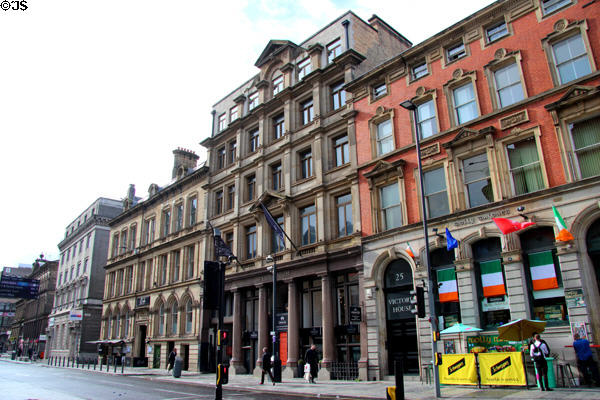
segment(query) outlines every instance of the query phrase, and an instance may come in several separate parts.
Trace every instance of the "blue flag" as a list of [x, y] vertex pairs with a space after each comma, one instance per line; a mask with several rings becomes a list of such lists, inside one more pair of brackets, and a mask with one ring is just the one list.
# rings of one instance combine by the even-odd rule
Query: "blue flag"
[[284, 235], [285, 236], [284, 232], [281, 227], [275, 220], [271, 214], [265, 206], [261, 203], [260, 203], [266, 219], [268, 223], [273, 230], [279, 237], [282, 243], [285, 243]]
[[446, 232], [447, 250], [449, 251], [453, 249], [458, 247], [458, 241], [453, 237], [448, 229], [449, 228], [446, 228]]

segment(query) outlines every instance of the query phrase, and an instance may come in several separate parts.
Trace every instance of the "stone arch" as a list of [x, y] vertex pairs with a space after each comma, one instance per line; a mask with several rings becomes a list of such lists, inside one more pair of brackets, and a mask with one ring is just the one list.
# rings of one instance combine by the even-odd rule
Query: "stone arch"
[[483, 227], [477, 231], [471, 233], [465, 237], [461, 239], [459, 243], [461, 258], [473, 259], [472, 245], [477, 242], [483, 239], [499, 238], [503, 249], [506, 247], [506, 238], [497, 228], [493, 229], [490, 229], [486, 227]]
[[280, 69], [283, 64], [281, 61], [277, 61], [279, 62], [274, 62], [270, 65], [269, 66], [265, 72], [264, 79], [270, 82], [271, 82], [277, 73], [277, 72], [281, 72]]
[[376, 288], [383, 288], [383, 278], [388, 265], [393, 261], [401, 258], [406, 260], [411, 267], [413, 275], [413, 281], [417, 267], [414, 259], [403, 249], [399, 249], [395, 246], [384, 251], [377, 256], [370, 270], [370, 275], [365, 277], [372, 279], [375, 283]]
[[112, 304], [107, 304], [105, 308], [104, 309], [102, 319], [105, 319], [109, 317], [112, 313]]
[[153, 313], [158, 313], [160, 306], [166, 303], [166, 302], [162, 294], [158, 294], [160, 295], [155, 299], [154, 304], [151, 308], [150, 312], [151, 311]]

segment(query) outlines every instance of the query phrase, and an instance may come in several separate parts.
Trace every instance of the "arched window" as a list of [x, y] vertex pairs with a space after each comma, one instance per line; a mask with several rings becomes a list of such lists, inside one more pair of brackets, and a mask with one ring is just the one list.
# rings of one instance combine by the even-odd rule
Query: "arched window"
[[178, 315], [178, 305], [176, 301], [172, 306], [171, 309], [171, 334], [175, 335], [176, 333], [177, 335]]
[[119, 334], [120, 316], [121, 315], [115, 315], [113, 318], [113, 329], [112, 338], [117, 338]]
[[460, 307], [456, 274], [454, 262], [455, 256], [453, 251], [448, 251], [444, 248], [435, 250], [430, 253], [432, 273], [433, 273], [432, 279], [434, 286], [434, 293], [436, 312], [438, 319], [440, 331], [461, 321]]
[[158, 331], [159, 335], [164, 335], [165, 331], [165, 315], [164, 304], [161, 304], [159, 311]]
[[128, 310], [125, 315], [123, 331], [123, 337], [126, 338], [129, 336], [130, 317], [130, 314]]
[[111, 338], [112, 320], [111, 316], [109, 314], [108, 316], [105, 323], [105, 339], [109, 339]]
[[192, 331], [192, 324], [193, 316], [192, 307], [192, 303], [191, 299], [187, 301], [185, 309], [186, 321], [186, 325], [185, 332], [187, 333], [191, 333]]

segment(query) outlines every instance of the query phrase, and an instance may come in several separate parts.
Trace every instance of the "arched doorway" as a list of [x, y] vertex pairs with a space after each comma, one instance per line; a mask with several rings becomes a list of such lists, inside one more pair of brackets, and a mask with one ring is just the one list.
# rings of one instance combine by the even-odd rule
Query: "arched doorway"
[[414, 289], [412, 270], [408, 262], [402, 258], [389, 264], [384, 275], [386, 309], [387, 339], [386, 347], [388, 352], [388, 374], [394, 374], [394, 360], [402, 360], [405, 373], [419, 373], [418, 356], [418, 347], [415, 315], [411, 312], [410, 291]]
[[592, 224], [588, 230], [586, 237], [586, 243], [589, 257], [593, 265], [597, 283], [600, 292], [600, 218]]

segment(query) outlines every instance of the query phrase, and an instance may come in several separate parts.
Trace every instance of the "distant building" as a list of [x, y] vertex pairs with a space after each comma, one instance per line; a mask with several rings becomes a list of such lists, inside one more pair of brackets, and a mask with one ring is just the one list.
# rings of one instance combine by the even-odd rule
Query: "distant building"
[[[15, 316], [16, 304], [19, 299], [11, 298], [0, 298], [0, 353], [7, 351], [9, 347], [9, 338], [11, 334], [11, 327]], [[31, 274], [32, 270], [31, 266], [27, 267], [22, 267], [20, 263], [20, 267], [16, 268], [5, 267], [2, 271], [2, 275], [6, 275], [20, 277], [26, 277]]]
[[52, 355], [73, 357], [78, 356], [89, 357], [97, 355], [96, 345], [90, 342], [98, 339], [100, 332], [100, 324], [106, 260], [108, 251], [109, 237], [109, 221], [122, 212], [124, 205], [128, 200], [121, 201], [104, 198], [99, 198], [88, 207], [73, 221], [66, 228], [65, 237], [58, 245], [60, 253], [60, 262], [56, 279], [56, 297], [48, 323], [48, 335]]

